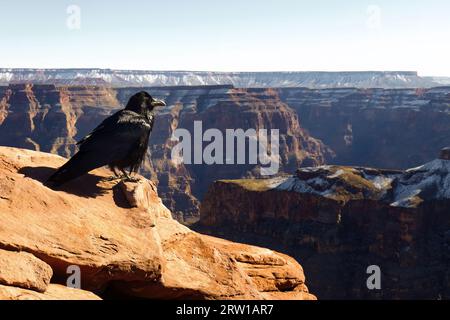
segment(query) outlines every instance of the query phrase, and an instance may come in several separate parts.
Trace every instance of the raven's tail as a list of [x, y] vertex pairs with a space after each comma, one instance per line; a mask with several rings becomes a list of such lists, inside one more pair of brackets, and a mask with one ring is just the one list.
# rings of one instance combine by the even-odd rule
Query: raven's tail
[[60, 168], [47, 180], [46, 185], [52, 187], [56, 188], [82, 175], [87, 173], [95, 168], [89, 160], [84, 153], [78, 152], [65, 164]]

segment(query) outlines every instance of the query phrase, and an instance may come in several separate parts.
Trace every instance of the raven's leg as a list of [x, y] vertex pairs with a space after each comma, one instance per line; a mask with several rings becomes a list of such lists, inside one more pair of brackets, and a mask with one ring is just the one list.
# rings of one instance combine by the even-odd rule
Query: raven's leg
[[111, 167], [109, 168], [113, 171], [113, 175], [107, 178], [102, 179], [105, 181], [113, 181], [118, 180], [123, 178], [123, 175], [121, 175], [117, 172], [115, 167]]
[[122, 176], [123, 181], [132, 182], [137, 182], [141, 180], [138, 178], [134, 178], [129, 175], [125, 170], [125, 169], [121, 168], [123, 169], [120, 169], [123, 174], [123, 178]]

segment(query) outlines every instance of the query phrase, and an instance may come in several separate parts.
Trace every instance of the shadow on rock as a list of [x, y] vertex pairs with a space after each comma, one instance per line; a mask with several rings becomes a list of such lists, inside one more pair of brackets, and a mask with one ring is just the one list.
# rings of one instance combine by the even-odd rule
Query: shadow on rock
[[57, 188], [52, 187], [51, 184], [46, 183], [48, 179], [56, 170], [55, 168], [45, 167], [24, 167], [19, 170], [19, 172], [27, 177], [38, 181], [45, 185], [49, 188], [55, 191], [60, 191], [79, 196], [81, 197], [92, 198], [102, 195], [108, 192], [108, 189], [103, 188], [97, 185], [102, 181], [103, 177], [91, 174], [86, 174]]
[[115, 203], [117, 206], [125, 209], [129, 209], [133, 208], [133, 205], [132, 207], [124, 194], [123, 186], [119, 183], [118, 183], [112, 188], [113, 192], [113, 199]]

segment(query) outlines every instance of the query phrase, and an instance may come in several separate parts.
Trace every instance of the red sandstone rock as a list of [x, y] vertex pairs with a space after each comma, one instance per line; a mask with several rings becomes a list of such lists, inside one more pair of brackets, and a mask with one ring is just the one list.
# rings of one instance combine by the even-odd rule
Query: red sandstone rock
[[44, 293], [40, 293], [35, 291], [23, 289], [17, 287], [7, 286], [0, 285], [0, 300], [102, 300], [100, 298], [91, 292], [86, 291], [55, 284], [50, 284], [47, 289]]
[[[73, 265], [81, 267], [81, 289], [94, 292], [100, 296], [154, 298], [171, 299], [180, 298], [203, 299], [267, 299], [272, 298], [295, 299], [315, 299], [308, 293], [302, 268], [294, 259], [271, 250], [235, 243], [202, 235], [192, 231], [172, 219], [170, 211], [163, 205], [154, 185], [145, 180], [135, 183], [114, 184], [100, 180], [110, 175], [109, 170], [99, 169], [68, 184], [60, 191], [51, 190], [41, 183], [66, 159], [53, 155], [12, 148], [0, 147], [0, 247], [6, 247], [11, 251], [23, 251], [33, 255], [49, 265], [53, 272], [52, 283], [65, 284], [67, 277], [67, 267]], [[9, 288], [0, 287], [0, 296], [13, 299], [22, 297], [39, 299], [74, 298], [95, 298], [95, 296], [76, 291], [68, 291], [50, 284], [42, 295], [16, 288], [27, 281], [7, 281]], [[29, 279], [28, 273], [20, 273], [12, 279]], [[8, 262], [14, 266], [20, 263], [8, 258]]]
[[45, 292], [50, 282], [52, 275], [52, 271], [51, 267], [31, 254], [24, 252], [15, 252], [3, 250], [0, 249], [0, 284], [5, 285], [18, 287], [26, 289], [30, 289], [39, 292]]

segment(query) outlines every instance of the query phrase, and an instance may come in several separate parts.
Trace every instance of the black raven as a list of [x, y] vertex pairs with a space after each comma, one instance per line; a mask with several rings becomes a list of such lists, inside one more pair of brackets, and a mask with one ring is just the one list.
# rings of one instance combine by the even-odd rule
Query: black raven
[[132, 96], [124, 109], [114, 114], [106, 119], [88, 135], [78, 142], [79, 150], [73, 157], [48, 179], [48, 184], [53, 187], [57, 187], [90, 171], [97, 168], [108, 165], [117, 177], [117, 169], [123, 173], [123, 177], [129, 180], [133, 180], [125, 170], [128, 167], [130, 173], [137, 172], [144, 159], [148, 146], [149, 136], [153, 126], [154, 120], [154, 108], [160, 106], [165, 106], [165, 102], [152, 98], [147, 92], [143, 91]]

